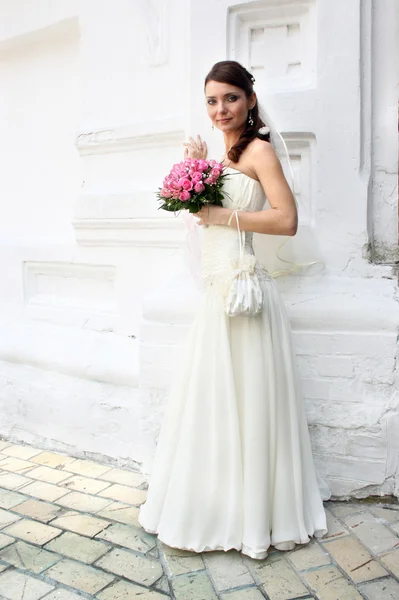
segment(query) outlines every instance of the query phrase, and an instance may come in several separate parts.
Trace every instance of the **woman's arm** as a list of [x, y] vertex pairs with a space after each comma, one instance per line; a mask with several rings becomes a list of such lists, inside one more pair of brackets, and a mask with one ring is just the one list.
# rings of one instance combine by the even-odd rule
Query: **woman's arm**
[[[240, 166], [252, 177], [259, 180], [264, 190], [271, 208], [267, 210], [254, 212], [238, 211], [240, 227], [243, 231], [248, 231], [267, 234], [294, 236], [297, 230], [298, 215], [294, 198], [282, 170], [281, 165], [271, 145], [260, 140], [256, 140], [248, 149], [244, 160]], [[209, 225], [229, 225], [236, 227], [236, 219], [231, 217], [233, 209], [211, 206], [202, 209], [198, 214], [200, 218], [200, 224]]]

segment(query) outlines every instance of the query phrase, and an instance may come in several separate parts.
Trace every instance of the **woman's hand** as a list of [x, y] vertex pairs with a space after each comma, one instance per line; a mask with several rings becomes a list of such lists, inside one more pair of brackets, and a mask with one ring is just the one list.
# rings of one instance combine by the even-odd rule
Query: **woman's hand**
[[213, 205], [209, 205], [203, 207], [199, 212], [194, 215], [198, 220], [198, 224], [203, 226], [214, 225], [227, 225], [230, 216], [232, 211], [223, 207]]
[[208, 150], [206, 142], [201, 140], [201, 136], [197, 135], [197, 142], [191, 137], [189, 137], [189, 141], [183, 144], [185, 148], [184, 151], [184, 158], [206, 159]]

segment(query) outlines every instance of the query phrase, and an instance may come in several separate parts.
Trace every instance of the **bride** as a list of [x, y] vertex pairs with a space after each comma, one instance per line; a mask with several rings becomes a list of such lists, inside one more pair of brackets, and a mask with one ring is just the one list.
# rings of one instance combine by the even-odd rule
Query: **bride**
[[[239, 254], [239, 228], [244, 234], [244, 253], [253, 256], [252, 233], [293, 236], [298, 228], [296, 204], [259, 113], [252, 75], [236, 61], [222, 61], [214, 65], [204, 81], [208, 115], [213, 125], [223, 133], [225, 145], [225, 178], [223, 207], [215, 206], [204, 208], [198, 214], [199, 224], [205, 226], [202, 260], [203, 295], [180, 360], [164, 417], [146, 503], [140, 509], [139, 522], [146, 531], [157, 534], [160, 540], [170, 546], [197, 552], [235, 549], [255, 559], [264, 559], [271, 545], [280, 550], [291, 550], [298, 544], [308, 543], [310, 536], [322, 537], [326, 532], [326, 519], [315, 471], [305, 413], [292, 349], [289, 324], [283, 303], [272, 278], [260, 265], [256, 264], [256, 272], [261, 282], [264, 300], [263, 311], [253, 316], [227, 316], [225, 309], [226, 278]], [[207, 146], [199, 137], [185, 144], [185, 157], [206, 158]], [[271, 208], [262, 211], [266, 197]]]

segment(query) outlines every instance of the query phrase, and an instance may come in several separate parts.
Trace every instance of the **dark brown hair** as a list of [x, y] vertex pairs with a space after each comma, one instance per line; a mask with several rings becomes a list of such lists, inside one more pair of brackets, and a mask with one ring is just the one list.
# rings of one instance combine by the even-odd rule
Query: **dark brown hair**
[[[251, 73], [244, 68], [241, 64], [235, 61], [220, 61], [213, 65], [210, 71], [206, 77], [204, 87], [210, 81], [215, 81], [232, 85], [243, 90], [248, 98], [254, 93], [253, 85], [255, 80]], [[227, 156], [232, 162], [237, 163], [242, 153], [253, 139], [258, 137], [263, 140], [270, 142], [270, 133], [263, 135], [259, 135], [259, 129], [265, 126], [259, 114], [259, 109], [257, 101], [255, 105], [251, 110], [245, 123], [245, 127], [238, 140], [229, 151]], [[250, 115], [254, 124], [250, 125]]]

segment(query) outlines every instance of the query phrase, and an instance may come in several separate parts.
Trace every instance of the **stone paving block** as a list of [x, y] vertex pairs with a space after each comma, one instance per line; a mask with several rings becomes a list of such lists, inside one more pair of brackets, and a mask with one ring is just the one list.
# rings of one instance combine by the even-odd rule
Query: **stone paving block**
[[268, 555], [266, 560], [260, 561], [252, 559], [245, 559], [245, 561], [256, 580], [258, 580], [271, 600], [286, 600], [308, 595], [308, 591], [301, 581], [299, 577], [292, 568], [285, 557], [277, 552]]
[[0, 509], [0, 529], [3, 529], [7, 526], [19, 520], [21, 518], [16, 515], [10, 512], [3, 509]]
[[0, 551], [0, 559], [15, 567], [33, 572], [38, 574], [55, 564], [61, 557], [53, 553], [42, 549], [42, 548], [18, 541], [14, 544]]
[[[0, 573], [4, 571], [9, 568], [9, 565], [1, 564], [0, 565]], [[1, 596], [0, 595], [0, 600], [1, 600]]]
[[149, 587], [159, 579], [164, 574], [161, 566], [157, 561], [143, 557], [139, 557], [128, 551], [118, 549], [114, 549], [95, 564], [97, 566], [137, 583]]
[[396, 551], [391, 552], [380, 557], [381, 562], [399, 579], [399, 550], [394, 550]]
[[191, 552], [177, 549], [169, 547], [161, 543], [161, 549], [169, 574], [173, 576], [188, 573], [199, 571], [205, 569], [205, 565], [203, 560], [202, 555], [198, 555]]
[[91, 538], [110, 525], [110, 522], [105, 520], [88, 515], [76, 512], [68, 512], [60, 517], [55, 519], [51, 524], [62, 529], [70, 530], [76, 533], [84, 535]]
[[176, 600], [217, 600], [217, 597], [214, 591], [211, 581], [206, 573], [197, 573], [199, 574], [186, 575], [182, 575], [173, 579], [172, 581], [172, 585]]
[[146, 491], [140, 490], [126, 486], [118, 484], [113, 484], [108, 488], [98, 494], [100, 496], [124, 502], [138, 506], [144, 502], [146, 498]]
[[158, 580], [154, 585], [152, 589], [156, 590], [156, 591], [165, 593], [169, 596], [171, 592], [171, 590], [169, 584], [168, 579], [164, 573], [163, 577]]
[[331, 562], [330, 558], [316, 542], [312, 541], [304, 547], [296, 549], [288, 554], [286, 554], [296, 570], [301, 571], [330, 564]]
[[82, 596], [60, 588], [55, 590], [44, 598], [43, 600], [82, 600]]
[[389, 523], [399, 521], [399, 505], [387, 505], [385, 506], [370, 506], [371, 511], [378, 517]]
[[352, 580], [357, 583], [373, 579], [387, 575], [387, 572], [374, 560], [370, 554], [354, 536], [348, 536], [333, 541], [327, 542], [323, 545]]
[[156, 546], [156, 540], [155, 536], [145, 532], [143, 529], [139, 529], [131, 526], [120, 524], [112, 524], [106, 529], [96, 535], [96, 539], [101, 539], [112, 543], [116, 545], [122, 546], [139, 552], [145, 554], [150, 550]]
[[385, 525], [378, 521], [375, 516], [368, 512], [366, 512], [356, 515], [351, 515], [344, 518], [345, 522], [352, 530], [361, 541], [366, 546], [373, 552], [377, 554], [383, 552], [399, 547], [399, 540], [396, 535], [389, 530]]
[[29, 517], [46, 523], [51, 520], [63, 513], [64, 509], [56, 505], [52, 504], [42, 501], [31, 499], [24, 502], [13, 508], [13, 511], [18, 513]]
[[109, 551], [111, 547], [107, 544], [87, 538], [71, 532], [66, 532], [46, 545], [45, 548], [48, 550], [59, 553], [69, 558], [90, 564], [92, 563]]
[[333, 514], [333, 513], [326, 509], [327, 527], [328, 531], [326, 535], [321, 538], [322, 543], [323, 542], [330, 539], [334, 539], [340, 537], [344, 535], [349, 535], [349, 531]]
[[68, 471], [75, 474], [95, 478], [99, 477], [112, 469], [112, 467], [99, 464], [92, 461], [80, 459], [75, 459], [74, 461], [68, 464]]
[[110, 486], [111, 483], [76, 475], [74, 475], [61, 483], [60, 486], [72, 490], [94, 495]]
[[15, 540], [11, 537], [8, 536], [1, 533], [0, 534], [0, 549], [4, 548], [9, 545], [13, 543]]
[[6, 448], [11, 446], [12, 445], [11, 442], [7, 442], [7, 441], [0, 440], [0, 450], [1, 452]]
[[75, 460], [74, 458], [56, 453], [48, 452], [42, 452], [32, 458], [32, 462], [53, 468], [64, 468], [68, 464], [74, 462]]
[[138, 520], [139, 510], [138, 508], [129, 506], [122, 503], [117, 502], [113, 502], [104, 509], [97, 512], [99, 516], [126, 524], [135, 526], [140, 527]]
[[328, 503], [328, 509], [331, 510], [334, 515], [340, 518], [349, 515], [353, 514], [367, 510], [367, 506], [365, 504], [353, 502], [334, 502], [332, 501]]
[[315, 593], [318, 600], [362, 600], [361, 596], [353, 584], [346, 579], [335, 566], [328, 566], [313, 571], [305, 572], [302, 575], [314, 593]]
[[241, 586], [255, 584], [254, 580], [243, 560], [243, 556], [234, 550], [227, 552], [220, 552], [204, 553], [203, 557], [216, 589], [218, 592]]
[[39, 600], [47, 593], [53, 590], [54, 586], [48, 584], [33, 578], [27, 575], [14, 570], [7, 570], [0, 574], [0, 592], [8, 600]]
[[399, 583], [392, 578], [382, 580], [370, 583], [360, 586], [360, 590], [364, 595], [367, 600], [399, 600]]
[[131, 471], [113, 468], [111, 470], [102, 475], [99, 479], [114, 483], [120, 484], [133, 487], [139, 487], [146, 482], [146, 478], [140, 473]]
[[32, 481], [28, 478], [18, 474], [12, 473], [0, 472], [0, 487], [5, 488], [9, 490], [18, 490]]
[[36, 466], [29, 472], [29, 476], [33, 479], [42, 481], [47, 483], [58, 484], [63, 481], [64, 481], [72, 476], [72, 474], [66, 471], [56, 469], [45, 466]]
[[[16, 458], [4, 456], [0, 461], [0, 470], [7, 471], [20, 474], [23, 474], [33, 469], [34, 467], [33, 463]], [[0, 457], [2, 456], [0, 453]]]
[[97, 512], [103, 509], [109, 505], [111, 501], [107, 499], [89, 495], [79, 492], [68, 492], [68, 494], [57, 500], [57, 504], [61, 505], [74, 510], [78, 510], [84, 512]]
[[98, 594], [97, 598], [100, 600], [132, 600], [136, 599], [143, 600], [164, 600], [168, 597], [155, 591], [145, 589], [145, 588], [129, 583], [122, 581], [120, 581]]
[[82, 564], [72, 560], [64, 558], [55, 565], [46, 571], [46, 576], [58, 582], [89, 594], [95, 594], [111, 583], [115, 578], [114, 576], [103, 572], [91, 566]]
[[57, 500], [66, 494], [67, 490], [58, 487], [52, 484], [40, 481], [35, 481], [24, 487], [23, 493], [29, 496], [32, 496], [39, 499], [50, 502]]
[[398, 524], [394, 524], [390, 527], [398, 534], [399, 534], [399, 523]]
[[16, 445], [8, 445], [2, 452], [3, 454], [17, 458], [25, 460], [29, 460], [33, 457], [36, 456], [42, 452], [42, 450], [30, 446]]
[[23, 495], [17, 492], [9, 491], [11, 490], [0, 489], [0, 508], [6, 509], [10, 509], [20, 504], [26, 500], [26, 496]]
[[19, 538], [37, 545], [43, 545], [63, 532], [59, 529], [43, 524], [37, 521], [23, 519], [6, 528], [3, 533]]
[[261, 593], [256, 587], [248, 588], [247, 589], [239, 590], [233, 592], [223, 593], [220, 596], [222, 600], [264, 600], [264, 596]]

